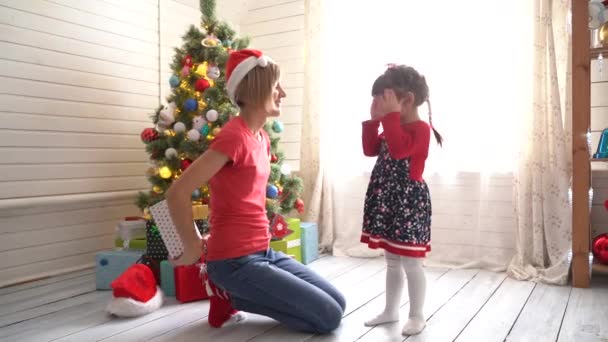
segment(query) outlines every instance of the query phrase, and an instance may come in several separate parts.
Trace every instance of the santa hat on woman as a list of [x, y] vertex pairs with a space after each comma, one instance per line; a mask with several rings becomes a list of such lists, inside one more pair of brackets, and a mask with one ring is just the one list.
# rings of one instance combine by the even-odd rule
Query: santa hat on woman
[[150, 313], [160, 308], [163, 302], [163, 295], [161, 290], [158, 286], [152, 270], [147, 266], [143, 264], [136, 264], [130, 267], [111, 283], [113, 290], [113, 298], [107, 307], [106, 311], [119, 317], [136, 317]]
[[249, 72], [257, 66], [266, 67], [269, 62], [274, 62], [269, 57], [264, 55], [261, 51], [252, 49], [242, 49], [244, 50], [235, 51], [230, 53], [226, 66], [226, 87], [229, 97], [234, 104], [236, 104], [235, 93], [237, 88], [240, 83]]

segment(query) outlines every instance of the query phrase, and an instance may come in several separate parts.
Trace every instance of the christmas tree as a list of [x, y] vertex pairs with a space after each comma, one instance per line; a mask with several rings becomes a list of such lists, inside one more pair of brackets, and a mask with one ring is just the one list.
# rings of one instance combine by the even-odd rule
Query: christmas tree
[[[225, 88], [226, 81], [224, 77], [225, 64], [231, 51], [246, 48], [249, 43], [248, 37], [238, 38], [235, 31], [226, 22], [218, 20], [216, 16], [216, 0], [201, 0], [202, 23], [200, 29], [192, 25], [184, 35], [182, 48], [176, 48], [171, 68], [173, 73], [168, 81], [173, 91], [167, 98], [168, 106], [159, 106], [151, 117], [155, 127], [145, 128], [141, 135], [152, 164], [147, 173], [151, 188], [149, 192], [140, 192], [137, 201], [137, 206], [145, 212], [147, 208], [164, 199], [164, 195], [171, 184], [198, 157], [208, 149], [214, 138], [221, 130], [223, 125], [238, 113], [238, 108], [231, 103]], [[291, 167], [284, 163], [284, 155], [279, 149], [280, 134], [283, 130], [283, 124], [278, 119], [266, 124], [264, 128], [271, 138], [271, 173], [268, 181], [266, 207], [268, 216], [271, 221], [279, 214], [284, 215], [295, 209], [302, 213], [304, 204], [299, 197], [303, 187], [301, 179], [291, 174]], [[202, 185], [192, 193], [193, 205], [205, 205], [209, 203], [210, 192], [206, 185]]]

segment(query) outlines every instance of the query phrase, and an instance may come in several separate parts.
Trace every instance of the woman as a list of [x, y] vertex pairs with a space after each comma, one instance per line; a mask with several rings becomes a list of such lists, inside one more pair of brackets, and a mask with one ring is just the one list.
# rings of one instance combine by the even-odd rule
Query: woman
[[166, 197], [172, 217], [185, 247], [184, 254], [173, 262], [177, 265], [194, 264], [201, 256], [201, 242], [193, 227], [190, 200], [190, 193], [202, 184], [209, 183], [211, 196], [210, 203], [212, 214], [210, 218], [211, 231], [207, 246], [207, 269], [213, 293], [209, 316], [210, 326], [219, 327], [239, 310], [268, 316], [296, 330], [317, 333], [331, 332], [339, 326], [345, 307], [345, 300], [335, 287], [305, 266], [282, 253], [269, 248], [270, 235], [268, 229], [269, 223], [265, 212], [266, 186], [270, 171], [270, 140], [263, 128], [267, 118], [280, 116], [281, 100], [286, 96], [280, 84], [280, 71], [278, 65], [259, 51], [247, 49], [231, 53], [226, 65], [227, 92], [232, 102], [239, 106], [241, 114], [226, 124], [205, 153], [196, 160], [168, 190]]

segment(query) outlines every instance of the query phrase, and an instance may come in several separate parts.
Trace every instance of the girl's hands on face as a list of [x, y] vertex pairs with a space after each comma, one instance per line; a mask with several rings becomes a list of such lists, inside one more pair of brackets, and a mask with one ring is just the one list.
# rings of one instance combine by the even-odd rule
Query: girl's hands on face
[[378, 111], [383, 116], [393, 112], [401, 112], [404, 100], [404, 99], [399, 100], [393, 89], [385, 89], [383, 96], [377, 96], [378, 102], [377, 100]]
[[378, 104], [380, 96], [374, 96], [372, 102], [370, 110], [371, 119], [374, 120], [378, 120], [382, 117], [382, 113], [379, 110], [379, 106]]

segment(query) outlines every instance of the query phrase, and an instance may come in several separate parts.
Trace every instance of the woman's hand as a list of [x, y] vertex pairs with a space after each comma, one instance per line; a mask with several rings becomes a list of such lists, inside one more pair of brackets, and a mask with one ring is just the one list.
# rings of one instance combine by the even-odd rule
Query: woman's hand
[[202, 239], [198, 239], [194, 241], [185, 245], [184, 247], [184, 251], [181, 256], [176, 259], [171, 259], [170, 262], [173, 266], [179, 266], [192, 265], [196, 263], [200, 260], [202, 253]]
[[393, 89], [385, 89], [383, 95], [375, 97], [375, 101], [377, 98], [377, 113], [379, 113], [379, 117], [382, 117], [390, 113], [395, 112], [401, 112], [404, 99], [399, 100], [396, 95]]

